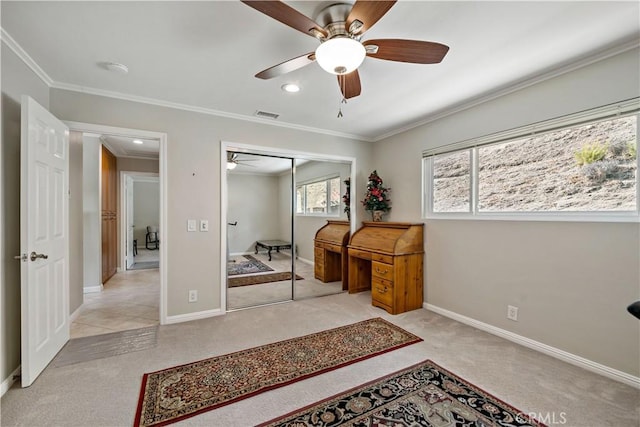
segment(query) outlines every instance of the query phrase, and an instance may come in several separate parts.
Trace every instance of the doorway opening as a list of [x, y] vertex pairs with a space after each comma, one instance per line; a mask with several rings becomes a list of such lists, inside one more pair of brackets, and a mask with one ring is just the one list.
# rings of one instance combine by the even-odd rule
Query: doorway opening
[[[71, 338], [75, 338], [141, 328], [166, 323], [166, 279], [162, 262], [166, 257], [167, 242], [165, 238], [160, 242], [166, 219], [166, 134], [80, 123], [67, 123], [71, 131], [82, 133], [83, 160], [83, 303], [71, 318]], [[91, 155], [107, 150], [116, 158], [116, 215], [113, 235], [116, 257], [116, 273], [103, 281], [101, 273], [105, 259], [105, 238], [104, 214], [102, 209], [104, 185], [102, 181], [105, 176], [98, 166], [102, 163]], [[146, 244], [147, 226], [155, 230], [154, 240]], [[135, 224], [135, 219], [139, 219], [141, 224]], [[139, 215], [135, 217], [136, 209]]]
[[159, 224], [159, 177], [157, 173], [148, 172], [120, 171], [121, 192], [121, 236], [120, 253], [122, 254], [121, 265], [124, 270], [139, 270], [159, 268], [160, 229]]

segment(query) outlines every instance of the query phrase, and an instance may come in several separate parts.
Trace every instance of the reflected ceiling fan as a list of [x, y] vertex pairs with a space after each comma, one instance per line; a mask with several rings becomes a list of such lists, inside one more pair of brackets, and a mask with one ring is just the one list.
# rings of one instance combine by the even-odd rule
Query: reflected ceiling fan
[[227, 152], [227, 169], [232, 170], [236, 168], [240, 164], [252, 167], [256, 167], [248, 163], [258, 161], [258, 159], [243, 159], [239, 158], [239, 154], [235, 152]]
[[327, 72], [337, 75], [339, 87], [345, 99], [356, 97], [362, 92], [358, 69], [366, 56], [384, 60], [423, 64], [432, 64], [441, 62], [448, 51], [450, 47], [439, 43], [424, 41], [400, 39], [378, 39], [361, 41], [362, 35], [389, 11], [396, 1], [378, 1], [358, 0], [352, 5], [348, 3], [333, 4], [322, 10], [314, 21], [281, 1], [243, 1], [245, 4], [282, 23], [319, 40], [321, 43], [316, 50], [266, 69], [256, 74], [257, 78], [270, 79], [298, 69], [316, 61]]

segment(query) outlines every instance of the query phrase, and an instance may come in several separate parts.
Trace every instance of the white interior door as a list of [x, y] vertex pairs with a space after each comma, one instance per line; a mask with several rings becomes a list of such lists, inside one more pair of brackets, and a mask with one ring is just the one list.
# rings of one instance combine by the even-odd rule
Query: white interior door
[[69, 282], [68, 193], [69, 189], [68, 128], [44, 108], [27, 96], [22, 96], [21, 112], [21, 251], [22, 255], [21, 280], [21, 375], [23, 387], [30, 386], [69, 339], [70, 332], [69, 315]]
[[134, 198], [133, 190], [134, 186], [132, 177], [127, 175], [125, 184], [126, 198], [125, 202], [126, 206], [126, 269], [130, 269], [134, 263], [134, 253], [133, 249], [134, 233], [134, 209], [133, 196]]

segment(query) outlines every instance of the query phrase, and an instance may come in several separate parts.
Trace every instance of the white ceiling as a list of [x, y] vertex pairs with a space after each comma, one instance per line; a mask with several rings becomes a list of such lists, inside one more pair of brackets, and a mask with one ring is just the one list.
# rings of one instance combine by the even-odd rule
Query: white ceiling
[[[101, 135], [100, 137], [103, 142], [116, 157], [126, 157], [159, 160], [159, 140], [149, 139], [133, 138], [109, 135]], [[138, 143], [133, 142], [138, 140]]]
[[[368, 140], [376, 140], [501, 90], [614, 49], [621, 50], [637, 45], [640, 37], [640, 2], [587, 1], [577, 2], [399, 1], [362, 39], [403, 38], [441, 42], [451, 47], [442, 64], [422, 65], [391, 62], [368, 58], [359, 69], [363, 93], [343, 107], [344, 118], [337, 119], [340, 96], [336, 78], [313, 64], [272, 80], [261, 80], [254, 77], [257, 72], [286, 60], [316, 50], [317, 41], [270, 18], [239, 2], [222, 1], [63, 2], [1, 1], [2, 28], [40, 67], [52, 81], [52, 86], [97, 93], [132, 96], [233, 117], [261, 120], [254, 117], [256, 110], [278, 113], [278, 123]], [[308, 16], [331, 2], [286, 2]], [[130, 74], [122, 75], [107, 71], [99, 64], [106, 61], [120, 62], [129, 66]], [[279, 89], [286, 82], [296, 82], [303, 88], [298, 94], [288, 94]]]

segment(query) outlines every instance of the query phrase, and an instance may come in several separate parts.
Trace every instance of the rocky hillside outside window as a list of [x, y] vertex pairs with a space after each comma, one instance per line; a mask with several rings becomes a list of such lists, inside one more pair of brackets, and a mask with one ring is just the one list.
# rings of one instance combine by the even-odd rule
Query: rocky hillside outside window
[[[624, 216], [638, 219], [640, 187], [638, 183], [638, 116], [637, 108], [624, 114], [610, 114], [606, 117], [558, 127], [558, 119], [548, 125], [549, 129], [526, 135], [527, 129], [521, 130], [520, 136], [496, 135], [493, 142], [489, 138], [468, 148], [425, 156], [425, 217], [436, 217], [444, 215], [464, 217], [517, 215], [594, 215], [598, 214]], [[518, 130], [511, 130], [510, 135], [516, 135]]]

